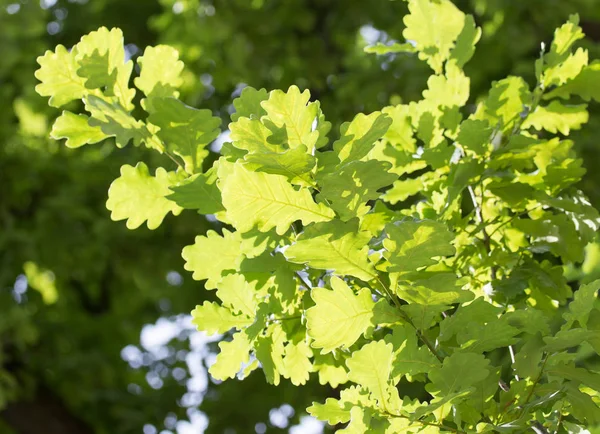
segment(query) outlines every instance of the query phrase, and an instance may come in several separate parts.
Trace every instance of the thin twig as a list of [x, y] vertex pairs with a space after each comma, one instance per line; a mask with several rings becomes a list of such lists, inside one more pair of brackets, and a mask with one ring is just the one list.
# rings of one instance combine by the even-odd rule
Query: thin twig
[[387, 298], [391, 299], [399, 310], [399, 312], [403, 319], [415, 329], [416, 334], [418, 338], [430, 351], [442, 364], [444, 359], [444, 358], [435, 348], [431, 343], [421, 332], [414, 324], [407, 314], [402, 310], [402, 306], [399, 301], [390, 291], [381, 280], [377, 277], [376, 279], [387, 296]]
[[518, 419], [522, 417], [525, 411], [525, 408], [528, 403], [533, 395], [535, 388], [541, 379], [544, 371], [545, 365], [547, 361], [548, 357], [548, 354], [546, 354], [542, 363], [539, 374], [533, 384], [525, 401], [522, 405], [522, 409], [517, 418]]

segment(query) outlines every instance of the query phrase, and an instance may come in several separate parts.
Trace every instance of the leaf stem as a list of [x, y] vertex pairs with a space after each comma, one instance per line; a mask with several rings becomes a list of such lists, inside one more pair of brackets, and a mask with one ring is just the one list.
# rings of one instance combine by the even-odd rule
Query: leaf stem
[[395, 297], [381, 280], [378, 276], [376, 279], [379, 284], [387, 296], [387, 298], [391, 299], [399, 310], [399, 312], [403, 319], [415, 329], [416, 334], [418, 338], [430, 351], [441, 363], [443, 363], [444, 357], [438, 352], [430, 341], [422, 333], [415, 325], [405, 312], [401, 308], [402, 306], [397, 298]]
[[525, 401], [522, 405], [522, 408], [517, 419], [520, 419], [523, 415], [524, 414], [526, 405], [528, 404], [532, 397], [534, 392], [535, 388], [541, 379], [544, 371], [545, 365], [548, 359], [548, 354], [546, 353], [540, 369], [540, 371], [531, 388], [527, 396]]

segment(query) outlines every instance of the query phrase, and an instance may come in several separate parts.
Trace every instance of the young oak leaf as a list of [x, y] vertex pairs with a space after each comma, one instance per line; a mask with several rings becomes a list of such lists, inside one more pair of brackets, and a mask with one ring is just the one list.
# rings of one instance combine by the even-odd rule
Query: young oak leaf
[[312, 128], [314, 122], [317, 117], [318, 111], [318, 105], [314, 103], [309, 103], [310, 95], [308, 89], [301, 93], [298, 87], [294, 85], [285, 92], [278, 90], [270, 92], [268, 100], [261, 102], [261, 106], [265, 110], [270, 121], [274, 123], [277, 127], [285, 127], [289, 146], [293, 148], [304, 145], [312, 152], [320, 133]]
[[136, 229], [146, 221], [149, 229], [156, 229], [162, 222], [164, 218], [170, 211], [177, 216], [183, 209], [165, 197], [170, 193], [169, 187], [177, 182], [177, 175], [173, 172], [168, 172], [162, 168], [157, 169], [154, 177], [149, 174], [148, 168], [142, 161], [135, 166], [125, 165], [121, 167], [121, 176], [112, 183], [108, 192], [107, 209], [111, 211], [111, 219], [115, 221], [127, 219], [126, 225], [128, 229]]
[[249, 359], [249, 354], [252, 347], [251, 343], [245, 332], [238, 332], [233, 335], [232, 341], [221, 341], [219, 344], [220, 351], [216, 358], [215, 363], [209, 368], [209, 372], [213, 378], [224, 381], [229, 378], [234, 378], [241, 368], [243, 364], [248, 363]]
[[286, 335], [280, 324], [273, 323], [268, 326], [264, 335], [258, 336], [255, 345], [255, 354], [262, 366], [267, 383], [275, 385], [279, 385], [281, 376], [285, 370], [283, 363], [284, 352], [285, 352], [284, 346], [287, 339]]
[[421, 60], [425, 60], [436, 73], [441, 73], [443, 62], [448, 59], [457, 39], [464, 27], [465, 21], [465, 15], [449, 0], [434, 1], [430, 0], [409, 0], [409, 8], [410, 14], [405, 16], [403, 21], [406, 27], [402, 34], [406, 40], [415, 42]]
[[557, 97], [567, 99], [574, 94], [580, 96], [583, 100], [588, 101], [592, 100], [600, 101], [600, 86], [596, 86], [600, 78], [600, 61], [594, 61], [588, 66], [584, 67], [580, 73], [565, 84], [547, 93], [544, 97], [546, 99]]
[[289, 378], [293, 384], [297, 386], [305, 384], [309, 380], [309, 375], [312, 370], [312, 365], [310, 358], [314, 354], [304, 339], [297, 343], [289, 342], [286, 346], [284, 351], [283, 364], [284, 371], [283, 372], [285, 378]]
[[344, 359], [340, 357], [338, 358], [334, 357], [332, 353], [324, 355], [320, 354], [315, 354], [313, 365], [314, 370], [318, 373], [319, 383], [323, 385], [328, 384], [335, 389], [341, 384], [345, 384], [348, 380], [347, 370], [344, 364]]
[[213, 231], [209, 230], [205, 236], [196, 236], [194, 244], [184, 247], [182, 253], [182, 257], [186, 262], [184, 266], [185, 269], [193, 272], [192, 279], [199, 280], [208, 279], [205, 285], [206, 289], [214, 289], [222, 277], [223, 272], [227, 270], [238, 270], [241, 263], [244, 257], [242, 247], [242, 240], [239, 232], [230, 232], [224, 228], [222, 236]]
[[490, 374], [489, 361], [484, 355], [480, 354], [465, 352], [459, 352], [445, 358], [442, 366], [434, 368], [429, 371], [429, 380], [432, 382], [426, 386], [426, 390], [433, 395], [438, 397], [449, 396], [453, 393], [466, 391], [476, 384], [482, 381]]
[[37, 58], [40, 68], [35, 72], [35, 76], [41, 83], [35, 87], [36, 92], [42, 96], [50, 96], [49, 105], [53, 107], [59, 107], [73, 100], [81, 99], [88, 91], [85, 87], [84, 79], [77, 75], [78, 63], [74, 60], [77, 53], [76, 47], [69, 52], [63, 45], [58, 45], [54, 52], [48, 50], [44, 55]]
[[376, 141], [383, 137], [392, 123], [392, 118], [384, 113], [378, 112], [374, 112], [368, 115], [360, 113], [356, 115], [352, 122], [345, 122], [340, 128], [340, 139], [334, 142], [333, 147], [338, 156], [340, 162], [360, 160], [368, 154], [372, 149]]
[[492, 127], [500, 126], [503, 131], [509, 131], [520, 117], [524, 110], [525, 106], [531, 104], [532, 99], [532, 95], [526, 82], [521, 77], [509, 76], [507, 78], [494, 82], [487, 98], [483, 104], [479, 106], [477, 112], [470, 118], [474, 119], [487, 120]]
[[383, 409], [387, 412], [387, 403], [389, 399], [390, 377], [393, 361], [393, 346], [382, 340], [367, 343], [359, 350], [353, 352], [351, 358], [346, 361], [349, 371], [348, 376], [349, 380], [366, 388]]
[[66, 139], [65, 145], [70, 148], [77, 148], [87, 144], [92, 144], [97, 143], [108, 137], [106, 136], [99, 127], [89, 125], [88, 121], [89, 117], [82, 114], [77, 114], [67, 111], [63, 111], [61, 115], [54, 122], [50, 135], [54, 140]]
[[258, 305], [257, 292], [252, 284], [247, 282], [241, 274], [228, 274], [222, 278], [218, 285], [217, 295], [224, 305], [228, 308], [235, 314], [240, 314], [251, 318], [255, 317]]
[[589, 119], [589, 115], [586, 104], [565, 106], [561, 102], [554, 100], [547, 106], [538, 106], [533, 113], [529, 115], [521, 126], [526, 129], [532, 127], [538, 130], [545, 130], [554, 134], [558, 132], [564, 135], [569, 135], [570, 131], [580, 129], [583, 124], [587, 123]]
[[316, 163], [315, 157], [307, 153], [307, 148], [303, 144], [298, 147], [280, 152], [255, 152], [244, 155], [244, 166], [252, 171], [286, 176], [291, 183], [309, 186], [314, 186], [314, 182], [311, 178], [310, 174]]
[[413, 376], [422, 373], [427, 373], [432, 369], [438, 367], [440, 363], [426, 346], [419, 347], [415, 330], [403, 325], [396, 325], [392, 330], [392, 334], [388, 334], [385, 338], [385, 342], [392, 344], [394, 352], [394, 359], [391, 373], [394, 383], [398, 383], [403, 375], [408, 375]]
[[313, 268], [331, 270], [338, 275], [350, 275], [366, 281], [373, 279], [376, 275], [373, 266], [367, 258], [369, 248], [368, 243], [371, 238], [371, 234], [364, 231], [359, 231], [358, 219], [355, 219], [345, 223], [337, 219], [330, 221], [307, 226], [302, 234], [298, 237], [297, 241], [284, 252], [285, 257], [291, 262], [298, 263], [306, 263]]
[[397, 175], [387, 172], [392, 167], [390, 163], [374, 160], [367, 161], [353, 161], [342, 166], [339, 170], [324, 177], [318, 181], [321, 189], [319, 197], [328, 200], [332, 207], [338, 214], [342, 220], [348, 220], [354, 217], [360, 217], [369, 211], [370, 207], [366, 205], [366, 201], [377, 199], [380, 195], [378, 190], [391, 184], [397, 179]]
[[250, 153], [261, 153], [278, 152], [282, 151], [282, 147], [271, 143], [267, 139], [272, 135], [272, 131], [267, 128], [259, 119], [251, 119], [244, 117], [240, 117], [237, 121], [229, 124], [229, 128], [231, 132], [230, 137], [232, 143], [236, 148], [244, 150]]
[[339, 400], [332, 398], [327, 398], [324, 404], [313, 402], [311, 406], [306, 409], [307, 413], [321, 421], [327, 421], [330, 425], [334, 425], [348, 422], [350, 419], [350, 408], [343, 407], [341, 402]]
[[232, 122], [238, 121], [242, 117], [254, 119], [259, 119], [266, 114], [265, 110], [262, 108], [261, 103], [268, 99], [268, 94], [265, 88], [258, 90], [248, 86], [243, 89], [239, 97], [233, 100], [233, 106], [235, 107], [235, 111], [231, 116]]
[[357, 294], [341, 279], [337, 277], [331, 277], [331, 284], [332, 290], [316, 287], [311, 290], [311, 296], [316, 305], [306, 311], [308, 335], [313, 339], [313, 348], [322, 348], [321, 353], [326, 354], [338, 348], [349, 348], [365, 332], [371, 323], [374, 310], [374, 303], [371, 296], [371, 292], [366, 288], [361, 289]]
[[217, 333], [225, 333], [233, 328], [240, 330], [244, 327], [251, 325], [255, 319], [242, 315], [235, 315], [227, 308], [213, 302], [206, 301], [201, 305], [197, 305], [191, 313], [192, 317], [192, 323], [197, 326], [198, 330], [203, 331], [210, 335]]
[[149, 122], [161, 128], [156, 134], [167, 146], [171, 151], [183, 159], [188, 173], [194, 173], [200, 171], [202, 162], [209, 152], [204, 148], [220, 135], [219, 126], [221, 122], [220, 118], [214, 117], [211, 111], [206, 109], [199, 110], [188, 106], [175, 98], [161, 98], [155, 97], [151, 99]]
[[476, 26], [475, 21], [472, 15], [466, 15], [463, 28], [457, 38], [454, 46], [450, 54], [450, 60], [455, 62], [456, 66], [462, 68], [472, 57], [475, 51], [475, 46], [482, 34], [481, 28]]
[[[373, 431], [371, 429], [372, 412], [368, 409], [364, 409], [360, 407], [356, 406], [351, 408], [350, 413], [350, 423], [343, 429], [336, 431], [336, 434], [366, 434]], [[380, 431], [375, 434], [381, 434], [382, 431]]]
[[105, 27], [101, 27], [97, 30], [83, 36], [78, 44], [75, 58], [79, 66], [77, 74], [85, 79], [85, 87], [92, 90], [104, 88], [105, 96], [113, 96], [117, 98], [120, 104], [125, 110], [130, 111], [134, 109], [132, 102], [135, 95], [135, 89], [129, 89], [128, 85], [133, 67], [133, 61], [124, 62], [125, 54], [123, 43], [123, 32], [117, 28], [109, 30]]
[[216, 184], [218, 178], [217, 173], [217, 161], [207, 172], [192, 175], [175, 186], [170, 187], [173, 193], [166, 197], [173, 201], [183, 208], [188, 209], [195, 209], [202, 214], [215, 214], [225, 210], [222, 204], [222, 199], [220, 191]]
[[309, 191], [303, 187], [296, 191], [284, 176], [249, 171], [239, 163], [235, 163], [231, 174], [221, 180], [221, 188], [224, 205], [227, 211], [227, 216], [238, 230], [245, 232], [250, 230], [256, 225], [261, 232], [265, 232], [275, 227], [277, 232], [280, 236], [286, 232], [294, 221], [301, 220], [304, 225], [315, 222], [327, 221], [334, 217], [334, 211], [323, 204], [318, 204], [314, 202]]
[[173, 97], [177, 98], [180, 94], [177, 90], [183, 82], [181, 76], [184, 66], [183, 62], [179, 60], [179, 54], [177, 50], [169, 46], [163, 45], [159, 45], [154, 47], [148, 47], [144, 50], [144, 54], [137, 59], [137, 62], [140, 67], [140, 75], [134, 79], [134, 84], [148, 97]]
[[387, 271], [414, 271], [421, 267], [431, 265], [437, 262], [433, 258], [453, 255], [456, 250], [451, 243], [454, 237], [445, 224], [431, 220], [423, 220], [421, 221], [402, 221], [389, 223], [385, 228], [387, 235], [383, 242], [385, 251], [383, 255], [391, 264]]
[[90, 126], [99, 127], [105, 135], [115, 137], [115, 142], [118, 148], [124, 148], [132, 139], [136, 145], [149, 136], [149, 132], [143, 122], [137, 120], [127, 111], [123, 107], [115, 98], [103, 98], [92, 95], [87, 95], [84, 99], [86, 109], [91, 115], [88, 122]]

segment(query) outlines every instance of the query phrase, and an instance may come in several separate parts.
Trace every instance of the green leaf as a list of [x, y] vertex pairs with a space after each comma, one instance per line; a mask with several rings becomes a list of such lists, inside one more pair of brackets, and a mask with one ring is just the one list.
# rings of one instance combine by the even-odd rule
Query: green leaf
[[445, 305], [470, 301], [474, 297], [472, 292], [461, 289], [464, 284], [464, 280], [458, 280], [454, 273], [444, 272], [434, 272], [430, 273], [423, 272], [419, 273], [410, 273], [401, 277], [401, 279], [396, 289], [398, 296], [409, 303], [428, 304], [434, 305], [439, 304]]
[[332, 353], [330, 353], [325, 355], [317, 354], [314, 359], [313, 366], [314, 370], [318, 373], [319, 383], [323, 385], [328, 384], [335, 389], [341, 384], [345, 384], [348, 380], [347, 371], [344, 364], [344, 359], [340, 358], [335, 358]]
[[370, 412], [366, 413], [361, 407], [352, 407], [350, 411], [351, 419], [350, 423], [348, 424], [346, 428], [336, 431], [337, 434], [364, 434], [368, 433], [379, 434], [381, 433], [374, 433], [370, 426], [372, 417]]
[[[548, 54], [544, 55], [544, 60], [543, 82], [546, 87], [557, 84], [562, 84], [570, 78], [575, 77], [579, 72], [583, 66], [587, 65], [587, 52], [580, 49], [575, 55], [571, 54], [573, 44], [585, 36], [579, 24], [579, 17], [576, 15], [571, 15], [566, 23], [556, 30], [554, 34], [554, 38]], [[535, 68], [539, 68], [538, 63]]]
[[224, 306], [231, 310], [235, 314], [241, 314], [251, 318], [255, 317], [258, 305], [257, 292], [253, 286], [247, 282], [241, 274], [230, 274], [223, 277], [218, 286], [217, 295], [222, 301]]
[[524, 111], [526, 105], [532, 104], [532, 96], [528, 86], [524, 80], [520, 77], [511, 76], [493, 83], [488, 97], [483, 105], [479, 107], [477, 114], [474, 118], [479, 119], [487, 119], [492, 127], [499, 126], [504, 131], [509, 131]]
[[338, 156], [340, 162], [360, 160], [370, 152], [375, 142], [381, 138], [385, 134], [392, 123], [392, 119], [384, 113], [378, 112], [374, 112], [368, 115], [360, 113], [349, 123], [344, 123], [340, 128], [340, 138], [333, 145], [334, 149]]
[[215, 214], [225, 210], [222, 201], [221, 193], [217, 185], [217, 171], [215, 165], [206, 172], [193, 175], [174, 186], [169, 187], [173, 193], [166, 197], [173, 201], [179, 206], [186, 209], [197, 209], [200, 214]]
[[184, 267], [187, 270], [193, 272], [193, 279], [198, 280], [208, 279], [205, 286], [209, 289], [214, 288], [221, 279], [223, 272], [227, 270], [238, 270], [243, 258], [242, 241], [239, 232], [230, 232], [224, 228], [222, 236], [213, 231], [209, 230], [205, 236], [196, 236], [194, 245], [183, 247], [182, 256], [186, 263]]
[[547, 336], [543, 338], [546, 345], [543, 350], [554, 352], [561, 351], [579, 346], [586, 341], [596, 348], [600, 348], [600, 331], [596, 330], [588, 330], [581, 328], [575, 328], [571, 329], [558, 331], [555, 336]]
[[367, 161], [352, 161], [342, 166], [337, 172], [326, 175], [318, 181], [321, 188], [319, 198], [325, 199], [342, 220], [347, 220], [364, 215], [369, 211], [370, 207], [366, 205], [367, 201], [377, 199], [380, 195], [378, 190], [393, 183], [398, 177], [387, 171], [391, 166], [389, 163], [375, 160]]
[[397, 325], [392, 330], [392, 334], [386, 336], [385, 341], [393, 345], [394, 355], [391, 374], [396, 384], [400, 380], [401, 376], [406, 375], [412, 376], [423, 373], [427, 373], [434, 368], [438, 367], [440, 363], [426, 346], [419, 347], [415, 331], [403, 325]]
[[149, 134], [143, 123], [137, 120], [124, 109], [120, 103], [109, 99], [105, 99], [92, 95], [88, 95], [84, 99], [86, 110], [92, 115], [88, 122], [90, 126], [99, 127], [105, 135], [115, 137], [116, 144], [120, 149], [127, 145], [130, 140], [133, 140], [135, 145], [138, 145], [143, 139], [147, 138]]
[[367, 261], [368, 245], [371, 235], [367, 232], [361, 232], [358, 228], [358, 220], [352, 220], [346, 223], [336, 219], [327, 222], [314, 224], [306, 227], [303, 233], [298, 237], [297, 241], [284, 252], [285, 257], [290, 261], [296, 263], [306, 263], [313, 268], [331, 270], [338, 275], [350, 275], [366, 281], [373, 279], [376, 275], [372, 265]]
[[456, 40], [455, 45], [450, 54], [450, 60], [453, 60], [459, 68], [462, 68], [472, 57], [475, 51], [475, 46], [482, 34], [481, 28], [477, 27], [474, 19], [472, 15], [466, 15], [464, 21], [464, 25]]
[[104, 89], [105, 95], [116, 97], [119, 103], [125, 110], [130, 111], [134, 108], [132, 101], [135, 95], [135, 90], [127, 88], [133, 67], [133, 61], [124, 62], [125, 55], [123, 43], [123, 35], [120, 29], [114, 28], [109, 31], [106, 27], [101, 27], [97, 30], [83, 36], [77, 46], [75, 58], [79, 66], [76, 73], [85, 80], [85, 88], [90, 89]]
[[463, 30], [465, 23], [465, 15], [448, 0], [433, 1], [429, 0], [409, 0], [408, 5], [410, 14], [405, 16], [403, 20], [406, 27], [402, 34], [406, 40], [415, 42], [421, 60], [425, 60], [436, 73], [441, 73], [443, 62], [449, 57], [456, 40]]
[[255, 353], [263, 368], [267, 382], [270, 384], [278, 385], [280, 382], [280, 375], [284, 370], [283, 362], [285, 337], [285, 333], [279, 324], [271, 324], [267, 329], [266, 336], [258, 336], [255, 346], [256, 351]]
[[301, 220], [304, 225], [310, 223], [330, 220], [334, 215], [333, 211], [322, 204], [315, 204], [308, 189], [295, 190], [284, 176], [253, 172], [246, 169], [240, 164], [234, 164], [233, 172], [221, 181], [221, 187], [224, 205], [227, 211], [227, 216], [239, 231], [246, 232], [256, 225], [260, 231], [265, 232], [275, 227], [278, 234], [283, 235], [295, 220]]
[[204, 148], [220, 135], [219, 126], [221, 122], [219, 118], [213, 116], [211, 111], [205, 109], [199, 110], [188, 106], [173, 98], [160, 98], [154, 97], [152, 101], [149, 122], [161, 128], [156, 134], [167, 145], [167, 149], [184, 159], [187, 173], [194, 173], [200, 171], [202, 162], [209, 152]]
[[285, 347], [285, 349], [283, 361], [284, 373], [285, 378], [289, 378], [294, 385], [299, 386], [305, 384], [309, 378], [309, 374], [312, 370], [312, 364], [310, 360], [312, 356], [312, 351], [306, 342], [303, 340], [295, 344], [291, 342]]
[[462, 348], [471, 352], [487, 352], [497, 348], [504, 348], [517, 342], [515, 336], [519, 334], [520, 330], [511, 326], [505, 322], [500, 320], [492, 320], [483, 325], [470, 324], [467, 328], [459, 332], [457, 336], [457, 342]]
[[513, 226], [528, 235], [533, 249], [540, 252], [549, 251], [556, 256], [560, 256], [566, 261], [579, 262], [584, 259], [584, 243], [579, 239], [573, 222], [564, 214], [548, 215], [543, 218], [536, 220], [519, 219], [514, 222]]
[[292, 85], [287, 92], [278, 90], [272, 91], [269, 95], [269, 99], [260, 104], [266, 112], [269, 119], [272, 122], [278, 127], [285, 127], [289, 146], [293, 148], [303, 145], [312, 153], [319, 135], [319, 131], [313, 131], [312, 126], [317, 114], [318, 106], [313, 103], [309, 103], [310, 95], [308, 89], [301, 93], [297, 86]]
[[410, 178], [401, 180], [396, 180], [390, 189], [388, 189], [382, 197], [382, 200], [393, 205], [405, 200], [410, 197], [424, 191], [426, 185], [426, 181], [432, 177], [431, 173], [427, 173], [422, 176], [414, 179]]
[[425, 100], [434, 103], [434, 107], [461, 107], [465, 105], [468, 99], [469, 95], [470, 80], [465, 75], [463, 71], [454, 64], [449, 64], [446, 68], [446, 73], [443, 75], [434, 75], [430, 76], [427, 82], [428, 88], [422, 92]]
[[321, 354], [326, 354], [338, 348], [349, 348], [365, 332], [371, 323], [374, 303], [369, 290], [363, 287], [356, 295], [344, 281], [337, 277], [331, 277], [331, 284], [332, 290], [318, 287], [312, 289], [311, 296], [316, 305], [306, 311], [308, 333], [314, 341], [312, 345], [315, 348], [322, 348]]
[[583, 100], [588, 101], [592, 100], [600, 101], [600, 87], [597, 86], [598, 80], [600, 80], [600, 61], [595, 61], [588, 66], [583, 68], [581, 72], [575, 77], [570, 80], [565, 84], [549, 92], [545, 96], [546, 99], [557, 97], [568, 99], [572, 94], [580, 96]]
[[148, 229], [156, 229], [162, 222], [165, 216], [171, 211], [175, 216], [181, 212], [182, 208], [165, 198], [170, 193], [169, 187], [177, 182], [177, 175], [173, 172], [168, 172], [162, 168], [157, 169], [154, 177], [149, 174], [148, 167], [140, 161], [135, 167], [125, 165], [121, 167], [121, 176], [112, 183], [109, 189], [106, 206], [111, 212], [111, 219], [115, 221], [127, 219], [126, 227], [134, 230], [147, 221]]
[[582, 70], [588, 63], [588, 51], [581, 48], [574, 53], [570, 55], [563, 61], [545, 68], [543, 76], [543, 83], [546, 88], [556, 85], [558, 86], [562, 85], [578, 76]]
[[456, 140], [467, 152], [469, 151], [476, 155], [483, 155], [489, 151], [492, 137], [492, 129], [486, 121], [471, 119], [467, 119], [461, 123], [461, 125]]
[[585, 385], [596, 391], [600, 390], [600, 374], [592, 372], [587, 369], [564, 364], [559, 364], [547, 367], [546, 367], [545, 371], [549, 376], [563, 378]]
[[238, 332], [233, 335], [232, 341], [223, 341], [219, 343], [220, 352], [217, 356], [214, 364], [209, 368], [209, 372], [213, 378], [224, 381], [229, 378], [234, 378], [241, 369], [242, 365], [249, 362], [249, 353], [251, 349], [251, 344], [247, 336], [244, 332]]
[[524, 344], [515, 356], [515, 362], [513, 366], [516, 374], [524, 378], [530, 378], [534, 379], [540, 374], [540, 366], [543, 356], [543, 350], [544, 344], [539, 337], [533, 337]]
[[452, 307], [445, 305], [439, 305], [427, 304], [423, 305], [414, 303], [414, 304], [401, 305], [401, 311], [410, 319], [417, 330], [423, 331], [427, 330], [440, 321], [442, 317], [442, 313], [449, 310]]
[[[382, 113], [386, 114], [391, 118], [392, 122], [388, 129], [383, 136], [384, 140], [394, 145], [393, 150], [397, 152], [397, 148], [412, 153], [416, 151], [416, 142], [414, 136], [414, 132], [411, 123], [411, 111], [409, 106], [405, 105], [397, 105], [395, 106], [389, 106], [382, 109]], [[389, 161], [394, 165], [394, 161]], [[401, 168], [393, 168], [397, 170]]]
[[160, 45], [153, 47], [146, 47], [144, 54], [136, 60], [140, 68], [140, 75], [134, 79], [135, 86], [139, 89], [148, 97], [178, 97], [179, 93], [177, 90], [183, 83], [181, 76], [184, 66], [183, 62], [179, 60], [179, 53], [174, 48], [164, 45]]
[[445, 358], [442, 366], [432, 369], [429, 373], [429, 378], [431, 383], [426, 386], [426, 390], [436, 396], [442, 396], [467, 390], [477, 383], [481, 382], [490, 374], [489, 365], [490, 361], [480, 354], [464, 352], [459, 352]]
[[232, 123], [238, 120], [243, 117], [254, 119], [260, 119], [266, 112], [261, 105], [262, 101], [268, 100], [268, 92], [264, 89], [257, 90], [248, 86], [243, 89], [239, 97], [233, 100], [233, 104], [235, 108], [235, 112], [231, 116]]
[[309, 414], [319, 420], [325, 421], [331, 425], [349, 422], [350, 418], [350, 409], [342, 407], [339, 400], [332, 398], [327, 398], [324, 404], [313, 402], [311, 406], [306, 409]]
[[314, 186], [310, 173], [315, 166], [317, 160], [313, 156], [307, 153], [307, 149], [303, 144], [301, 146], [281, 152], [256, 152], [250, 153], [244, 156], [245, 167], [252, 171], [261, 172], [286, 176], [291, 183], [297, 183], [308, 186]]
[[235, 315], [228, 309], [213, 302], [206, 301], [201, 305], [197, 305], [191, 313], [192, 317], [192, 323], [197, 326], [198, 330], [203, 331], [210, 335], [217, 333], [225, 333], [233, 328], [237, 328], [239, 330], [244, 327], [248, 326], [253, 323], [254, 319], [243, 315]]
[[387, 237], [383, 242], [385, 249], [384, 255], [391, 264], [387, 271], [413, 271], [421, 267], [431, 265], [437, 262], [431, 258], [453, 255], [455, 250], [451, 243], [454, 237], [445, 224], [430, 220], [421, 221], [405, 221], [389, 223], [386, 227]]
[[415, 47], [409, 43], [404, 43], [402, 44], [395, 42], [389, 45], [379, 42], [372, 46], [368, 46], [364, 48], [364, 52], [367, 53], [381, 55], [400, 53], [412, 53], [416, 51]]
[[453, 336], [466, 330], [470, 325], [479, 324], [485, 324], [491, 321], [497, 320], [498, 316], [501, 311], [501, 308], [496, 307], [486, 301], [481, 296], [468, 305], [459, 307], [455, 313], [442, 321], [440, 325], [440, 334], [438, 338], [442, 343]]
[[97, 143], [103, 140], [107, 137], [99, 127], [93, 127], [88, 124], [88, 116], [81, 114], [75, 114], [68, 111], [63, 111], [61, 115], [54, 122], [50, 135], [54, 140], [66, 139], [65, 145], [70, 148], [77, 148], [87, 144]]
[[586, 423], [586, 425], [577, 427], [577, 432], [574, 428], [569, 431], [585, 434], [586, 427], [597, 426], [600, 424], [600, 409], [592, 397], [588, 394], [580, 391], [576, 384], [568, 383], [565, 386], [567, 401], [570, 405], [572, 415], [581, 421]]
[[599, 308], [598, 292], [600, 289], [600, 280], [595, 281], [587, 284], [581, 285], [579, 289], [575, 292], [573, 301], [569, 305], [569, 312], [567, 312], [563, 315], [568, 324], [572, 324], [577, 320], [582, 327], [586, 327], [591, 312]]
[[349, 369], [348, 377], [353, 382], [367, 388], [379, 405], [387, 411], [387, 406], [386, 404], [389, 399], [389, 392], [390, 386], [389, 381], [392, 368], [393, 356], [393, 346], [381, 340], [367, 343], [359, 350], [353, 352], [351, 358], [346, 363]]
[[467, 159], [463, 159], [456, 164], [451, 166], [449, 175], [448, 176], [448, 195], [446, 201], [446, 209], [452, 205], [460, 196], [464, 189], [476, 182], [482, 174], [484, 170], [484, 164], [480, 163], [479, 161]]
[[230, 137], [233, 145], [239, 149], [245, 150], [251, 153], [266, 153], [283, 151], [282, 147], [276, 144], [269, 142], [269, 138], [273, 133], [260, 121], [256, 119], [251, 119], [244, 117], [240, 117], [237, 121], [229, 124], [229, 128], [231, 132]]
[[85, 87], [83, 78], [77, 75], [78, 64], [74, 61], [78, 50], [74, 49], [69, 52], [63, 45], [58, 45], [54, 52], [48, 50], [44, 55], [37, 58], [40, 68], [35, 72], [35, 76], [41, 83], [35, 87], [36, 92], [42, 96], [50, 96], [49, 105], [53, 107], [60, 107], [71, 101], [80, 99], [88, 92]]
[[29, 261], [23, 265], [23, 270], [27, 279], [28, 286], [39, 292], [42, 297], [44, 304], [48, 305], [55, 304], [59, 296], [56, 286], [56, 279], [54, 273], [50, 270], [39, 267], [35, 262]]
[[586, 104], [569, 106], [566, 106], [556, 100], [551, 102], [548, 106], [539, 106], [527, 117], [522, 126], [525, 128], [533, 127], [538, 130], [545, 130], [552, 133], [559, 132], [564, 135], [569, 135], [571, 128], [575, 130], [580, 129], [582, 125], [588, 122], [589, 116]]

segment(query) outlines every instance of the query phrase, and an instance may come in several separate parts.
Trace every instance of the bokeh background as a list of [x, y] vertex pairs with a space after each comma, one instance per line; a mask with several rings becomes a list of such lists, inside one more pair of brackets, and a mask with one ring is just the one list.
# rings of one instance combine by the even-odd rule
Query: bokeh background
[[[0, 0], [0, 434], [253, 433], [320, 433], [327, 428], [306, 416], [304, 409], [311, 402], [337, 393], [313, 381], [303, 387], [269, 386], [258, 371], [244, 381], [215, 382], [206, 375], [219, 339], [194, 331], [187, 313], [211, 295], [184, 270], [179, 251], [214, 224], [188, 210], [175, 220], [171, 216], [156, 230], [127, 230], [122, 222], [112, 222], [105, 207], [108, 187], [122, 164], [143, 160], [154, 166], [170, 164], [159, 156], [132, 146], [119, 150], [109, 141], [73, 151], [47, 137], [57, 112], [34, 92], [36, 57], [59, 44], [71, 47], [85, 34], [102, 26], [122, 28], [128, 56], [135, 59], [148, 45], [175, 45], [186, 65], [182, 99], [191, 106], [211, 109], [228, 124], [233, 99], [245, 85], [275, 89], [295, 84], [310, 89], [313, 99], [320, 99], [327, 118], [334, 124], [333, 137], [340, 123], [351, 119], [356, 113], [374, 111], [385, 105], [419, 99], [430, 71], [410, 54], [377, 56], [364, 54], [363, 47], [378, 42], [401, 41], [406, 3], [398, 0]], [[460, 9], [473, 15], [484, 31], [474, 58], [465, 69], [472, 83], [471, 103], [475, 104], [492, 82], [509, 74], [522, 75], [533, 85], [533, 63], [543, 42], [550, 42], [554, 28], [579, 12], [591, 58], [600, 58], [600, 0], [455, 0]], [[580, 186], [598, 208], [600, 204], [600, 110], [592, 105], [589, 126], [572, 136], [589, 172]], [[591, 245], [582, 267], [567, 270], [571, 279], [587, 280], [598, 276], [598, 245]], [[76, 101], [71, 108], [76, 111], [82, 107]]]

